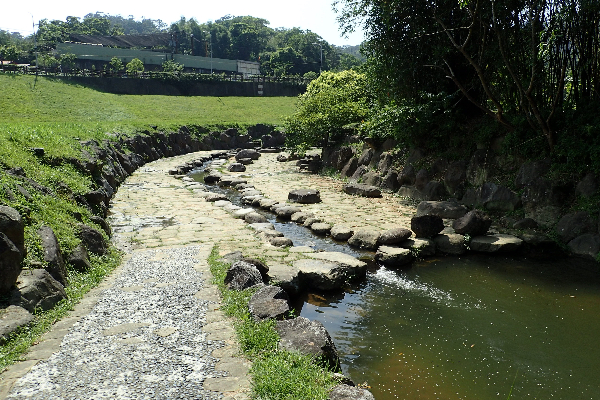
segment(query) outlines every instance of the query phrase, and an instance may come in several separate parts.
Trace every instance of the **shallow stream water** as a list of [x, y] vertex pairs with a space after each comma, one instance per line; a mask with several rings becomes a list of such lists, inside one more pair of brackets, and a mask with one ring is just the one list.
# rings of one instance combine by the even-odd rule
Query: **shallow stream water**
[[[495, 256], [471, 255], [463, 257], [439, 257], [416, 262], [408, 269], [397, 271], [371, 264], [365, 282], [335, 293], [307, 293], [294, 305], [300, 315], [323, 323], [335, 342], [340, 355], [343, 372], [355, 382], [368, 385], [377, 400], [400, 399], [562, 399], [567, 400], [600, 399], [600, 272], [597, 267], [582, 264], [570, 259], [545, 261]], [[308, 245], [317, 249], [343, 252], [359, 257], [369, 256], [328, 238], [316, 236], [307, 229], [290, 222], [277, 221], [273, 214], [264, 212], [270, 221], [297, 245]], [[216, 189], [238, 199], [235, 191]]]

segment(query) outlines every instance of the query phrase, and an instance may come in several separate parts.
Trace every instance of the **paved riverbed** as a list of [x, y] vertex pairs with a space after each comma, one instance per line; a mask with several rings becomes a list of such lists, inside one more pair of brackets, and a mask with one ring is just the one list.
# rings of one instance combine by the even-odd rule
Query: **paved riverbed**
[[[150, 163], [139, 169], [122, 184], [112, 201], [109, 220], [113, 228], [115, 243], [127, 253], [123, 265], [98, 288], [92, 291], [69, 317], [60, 322], [25, 356], [25, 360], [4, 373], [0, 382], [0, 399], [129, 399], [166, 398], [247, 399], [250, 389], [249, 362], [240, 355], [231, 322], [220, 312], [218, 292], [210, 280], [207, 259], [213, 247], [218, 244], [221, 255], [238, 250], [248, 257], [262, 257], [272, 269], [283, 268], [306, 256], [307, 248], [290, 250], [274, 247], [225, 209], [205, 200], [194, 191], [196, 183], [178, 179], [168, 174], [169, 170], [206, 154], [195, 153]], [[298, 173], [293, 163], [278, 163], [275, 154], [263, 154], [245, 173], [236, 175], [245, 178], [267, 197], [279, 201], [286, 201], [289, 190], [300, 188], [320, 189], [322, 203], [302, 207], [331, 224], [342, 223], [353, 229], [366, 228], [381, 231], [399, 226], [409, 227], [414, 208], [387, 194], [380, 199], [360, 198], [343, 194], [340, 182], [325, 177]]]

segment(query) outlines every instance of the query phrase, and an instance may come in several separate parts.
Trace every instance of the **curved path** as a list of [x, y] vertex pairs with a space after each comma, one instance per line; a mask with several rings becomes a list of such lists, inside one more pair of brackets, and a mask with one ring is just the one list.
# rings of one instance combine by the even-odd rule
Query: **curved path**
[[[0, 399], [130, 399], [165, 398], [248, 399], [250, 388], [248, 373], [251, 364], [240, 356], [232, 324], [219, 309], [218, 290], [211, 283], [207, 259], [213, 247], [218, 244], [221, 254], [242, 250], [245, 256], [265, 258], [271, 268], [284, 268], [311, 248], [288, 250], [272, 246], [224, 209], [206, 201], [193, 190], [198, 184], [167, 175], [169, 170], [206, 154], [199, 152], [149, 163], [130, 176], [119, 189], [112, 202], [110, 219], [116, 244], [128, 253], [122, 266], [81, 302], [71, 316], [57, 323], [38, 345], [32, 347], [25, 359], [0, 376]], [[286, 201], [290, 189], [311, 188], [321, 190], [322, 203], [302, 207], [331, 224], [342, 223], [354, 229], [367, 228], [381, 231], [399, 226], [408, 227], [415, 207], [405, 205], [389, 194], [380, 199], [369, 199], [345, 195], [341, 190], [341, 182], [326, 177], [298, 173], [293, 162], [276, 162], [276, 154], [265, 154], [241, 174], [267, 197], [279, 201]]]

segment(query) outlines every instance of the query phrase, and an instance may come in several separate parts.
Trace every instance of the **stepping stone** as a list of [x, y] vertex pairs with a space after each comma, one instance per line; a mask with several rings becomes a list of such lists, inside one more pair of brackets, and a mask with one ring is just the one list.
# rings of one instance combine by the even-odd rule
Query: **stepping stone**
[[414, 260], [414, 256], [409, 249], [404, 248], [396, 246], [381, 245], [377, 250], [375, 257], [375, 259], [386, 266], [394, 268], [403, 266], [409, 264]]
[[299, 224], [304, 224], [305, 221], [309, 218], [315, 217], [314, 216], [314, 214], [310, 212], [301, 211], [296, 213], [292, 214], [291, 219], [292, 222], [295, 222]]
[[434, 241], [430, 239], [422, 238], [410, 238], [398, 244], [398, 246], [404, 248], [409, 249], [418, 257], [434, 256], [436, 252], [436, 247]]
[[290, 311], [288, 294], [280, 287], [276, 286], [267, 285], [258, 290], [251, 298], [248, 304], [249, 311], [255, 321], [259, 321], [267, 319], [283, 319]]
[[436, 250], [439, 252], [452, 255], [461, 255], [467, 252], [467, 248], [465, 244], [465, 239], [463, 235], [455, 234], [445, 234], [443, 235], [438, 235], [433, 238], [433, 240], [436, 246]]
[[288, 196], [288, 200], [299, 203], [304, 204], [313, 204], [321, 202], [320, 193], [318, 190], [308, 189], [298, 189], [289, 192]]
[[293, 206], [283, 206], [285, 207], [280, 207], [275, 210], [275, 212], [279, 218], [290, 219], [291, 217], [294, 213], [302, 211], [299, 207]]
[[246, 170], [246, 166], [241, 163], [237, 162], [239, 163], [233, 163], [230, 165], [227, 168], [229, 172], [245, 172]]
[[274, 246], [279, 247], [289, 247], [293, 246], [293, 242], [291, 239], [283, 237], [279, 236], [281, 237], [273, 237], [269, 239], [269, 243]]
[[469, 244], [469, 248], [473, 251], [491, 253], [506, 253], [518, 251], [524, 242], [515, 236], [504, 234], [495, 234], [493, 235], [477, 236], [472, 238]]
[[331, 229], [331, 225], [327, 223], [319, 222], [315, 223], [313, 223], [310, 227], [310, 228], [314, 233], [322, 235], [325, 235], [329, 233]]
[[370, 198], [381, 197], [381, 191], [378, 187], [367, 185], [355, 183], [345, 184], [343, 188], [343, 191], [348, 194], [361, 196]]
[[411, 219], [411, 229], [415, 234], [416, 237], [423, 238], [430, 238], [436, 235], [441, 232], [444, 228], [444, 226], [442, 218], [436, 215], [425, 215], [421, 216], [416, 216]]
[[377, 245], [380, 234], [378, 232], [370, 230], [364, 230], [364, 229], [355, 232], [348, 240], [348, 244], [354, 247], [361, 248], [359, 249], [373, 250], [377, 248]]
[[353, 230], [348, 227], [347, 227], [343, 225], [337, 224], [332, 227], [330, 231], [330, 235], [333, 239], [341, 241], [347, 241], [354, 234]]
[[417, 216], [428, 215], [436, 215], [444, 219], [455, 219], [463, 217], [468, 211], [465, 206], [452, 201], [422, 201], [417, 207]]
[[378, 243], [382, 245], [387, 245], [396, 244], [401, 242], [409, 238], [413, 233], [409, 230], [404, 228], [395, 228], [385, 231], [381, 233], [378, 239]]
[[246, 214], [251, 213], [256, 211], [252, 208], [244, 208], [242, 209], [241, 209], [234, 211], [233, 215], [237, 218], [243, 218]]

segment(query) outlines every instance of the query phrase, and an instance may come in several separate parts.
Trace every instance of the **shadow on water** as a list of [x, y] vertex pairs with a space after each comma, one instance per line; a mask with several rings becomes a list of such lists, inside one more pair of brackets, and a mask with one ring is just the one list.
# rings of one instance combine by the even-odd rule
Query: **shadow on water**
[[[416, 262], [408, 269], [396, 271], [370, 264], [366, 280], [337, 292], [312, 292], [303, 294], [294, 306], [300, 315], [323, 323], [335, 342], [339, 352], [344, 373], [357, 383], [368, 382], [376, 399], [528, 399], [600, 399], [600, 347], [597, 343], [600, 329], [600, 272], [597, 266], [568, 259], [542, 262], [537, 260], [496, 256], [471, 255], [467, 257], [439, 257]], [[259, 211], [297, 245], [307, 245], [316, 249], [342, 252], [359, 257], [373, 257], [326, 237], [316, 236], [308, 229], [290, 222], [278, 221], [272, 213]], [[239, 192], [213, 187], [215, 191], [226, 193], [233, 201], [239, 201]]]

